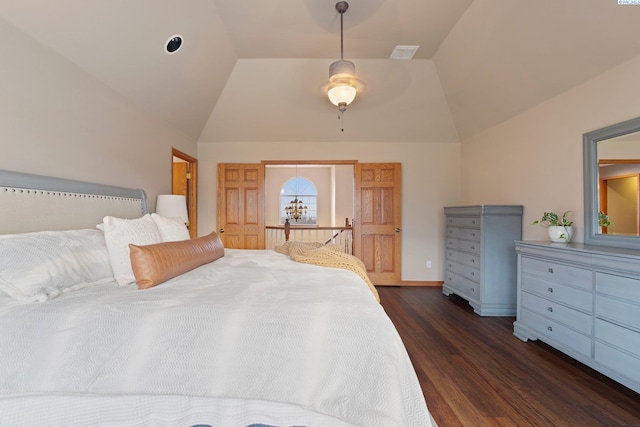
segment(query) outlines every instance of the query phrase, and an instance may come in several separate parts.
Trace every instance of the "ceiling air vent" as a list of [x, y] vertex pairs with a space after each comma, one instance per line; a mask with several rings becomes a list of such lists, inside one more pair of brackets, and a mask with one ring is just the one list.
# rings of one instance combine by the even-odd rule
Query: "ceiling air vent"
[[414, 45], [397, 45], [394, 49], [390, 56], [391, 59], [403, 59], [407, 60], [412, 59], [415, 54], [420, 46]]

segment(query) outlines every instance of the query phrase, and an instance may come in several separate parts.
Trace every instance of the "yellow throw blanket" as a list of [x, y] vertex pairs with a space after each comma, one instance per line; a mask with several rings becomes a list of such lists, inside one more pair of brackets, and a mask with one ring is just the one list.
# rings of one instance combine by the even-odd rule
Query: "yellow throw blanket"
[[379, 296], [377, 291], [367, 274], [364, 264], [361, 260], [352, 255], [345, 253], [339, 245], [333, 244], [329, 244], [325, 245], [318, 242], [311, 243], [290, 241], [282, 245], [274, 247], [274, 251], [290, 256], [291, 259], [298, 262], [328, 267], [345, 269], [357, 273], [367, 284], [378, 302], [380, 302]]

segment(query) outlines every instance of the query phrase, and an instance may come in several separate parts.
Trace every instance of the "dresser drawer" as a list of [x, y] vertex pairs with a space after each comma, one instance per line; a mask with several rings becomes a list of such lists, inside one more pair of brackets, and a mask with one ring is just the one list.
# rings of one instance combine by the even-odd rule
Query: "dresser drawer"
[[537, 259], [522, 257], [522, 272], [526, 274], [533, 274], [546, 278], [544, 279], [565, 283], [584, 288], [591, 291], [592, 289], [592, 274], [591, 270]]
[[475, 228], [480, 228], [480, 217], [447, 217], [447, 225], [453, 226], [457, 226]]
[[604, 294], [622, 299], [630, 302], [634, 302], [640, 305], [640, 280], [627, 277], [614, 275], [600, 272], [596, 272], [596, 292], [600, 294]]
[[596, 294], [595, 311], [596, 317], [601, 318], [605, 318], [640, 330], [640, 305], [632, 303], [602, 295]]
[[527, 309], [539, 315], [556, 322], [564, 324], [585, 334], [590, 335], [592, 331], [592, 316], [556, 303], [547, 299], [526, 292], [522, 292], [522, 307]]
[[521, 316], [518, 320], [538, 333], [541, 337], [546, 337], [554, 341], [554, 346], [560, 349], [568, 348], [573, 351], [589, 357], [591, 356], [591, 335], [587, 336], [550, 319], [536, 314], [524, 308], [521, 311]]
[[601, 319], [595, 319], [595, 338], [598, 340], [614, 346], [640, 357], [640, 332], [629, 329]]
[[481, 233], [479, 229], [460, 228], [452, 227], [447, 227], [447, 238], [454, 238], [468, 240], [479, 242]]
[[479, 284], [481, 278], [479, 269], [474, 267], [468, 266], [454, 261], [446, 260], [446, 270], [450, 271], [466, 278]]
[[463, 240], [455, 238], [447, 238], [446, 245], [448, 249], [458, 250], [479, 255], [480, 253], [480, 243], [476, 241]]
[[445, 285], [454, 290], [461, 296], [471, 299], [475, 301], [479, 300], [480, 296], [480, 287], [477, 283], [455, 273], [451, 271], [446, 271], [445, 278]]
[[480, 256], [478, 255], [471, 254], [460, 252], [450, 249], [446, 250], [446, 261], [452, 261], [457, 262], [465, 265], [477, 268], [481, 267], [480, 266]]
[[594, 357], [595, 361], [635, 383], [635, 388], [637, 391], [640, 387], [640, 358], [636, 357], [618, 349], [596, 340], [594, 350]]
[[593, 312], [592, 308], [593, 304], [593, 296], [592, 292], [552, 282], [547, 280], [543, 277], [535, 275], [523, 274], [521, 277], [521, 284], [523, 290], [572, 307], [577, 308], [589, 313]]

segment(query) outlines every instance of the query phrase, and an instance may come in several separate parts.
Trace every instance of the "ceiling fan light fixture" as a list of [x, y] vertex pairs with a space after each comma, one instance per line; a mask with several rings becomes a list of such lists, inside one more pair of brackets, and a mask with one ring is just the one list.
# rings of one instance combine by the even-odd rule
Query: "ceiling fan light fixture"
[[343, 59], [343, 16], [349, 7], [349, 4], [345, 1], [341, 1], [336, 4], [335, 9], [340, 13], [341, 23], [341, 32], [340, 36], [341, 44], [341, 53], [340, 60], [333, 62], [330, 66], [329, 73], [330, 77], [327, 95], [329, 99], [334, 105], [338, 106], [340, 112], [343, 113], [348, 105], [354, 101], [357, 93], [358, 81], [355, 76], [355, 63]]
[[340, 104], [349, 105], [355, 98], [356, 94], [356, 90], [353, 86], [346, 84], [338, 84], [334, 85], [330, 85], [328, 92], [328, 96], [330, 101], [336, 106], [340, 106]]
[[340, 110], [342, 111], [341, 103], [346, 108], [355, 98], [357, 92], [355, 74], [355, 66], [353, 62], [344, 60], [339, 60], [331, 64], [330, 69], [330, 77], [328, 91], [329, 100], [335, 105], [341, 107]]

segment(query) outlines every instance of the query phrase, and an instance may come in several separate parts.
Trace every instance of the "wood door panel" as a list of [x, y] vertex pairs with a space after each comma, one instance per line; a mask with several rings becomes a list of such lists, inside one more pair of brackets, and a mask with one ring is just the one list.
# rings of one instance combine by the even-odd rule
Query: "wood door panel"
[[360, 258], [365, 265], [367, 271], [373, 271], [375, 268], [375, 236], [370, 235], [366, 235], [361, 237], [360, 242], [361, 254]]
[[244, 169], [244, 182], [247, 183], [254, 183], [256, 186], [259, 180], [258, 173], [258, 169]]
[[259, 213], [258, 210], [260, 206], [258, 202], [259, 197], [258, 193], [260, 189], [254, 188], [245, 188], [244, 197], [245, 197], [244, 202], [245, 209], [244, 210], [244, 224], [246, 225], [250, 224], [257, 225], [259, 217]]
[[[233, 249], [237, 249], [240, 248], [240, 237], [237, 235], [232, 235], [226, 232], [222, 234], [224, 235], [224, 237], [223, 241], [225, 248]], [[222, 236], [221, 234], [221, 238], [222, 240]]]
[[380, 268], [382, 272], [387, 273], [393, 273], [395, 264], [394, 246], [395, 242], [395, 235], [381, 235], [379, 236], [380, 258]]
[[260, 164], [218, 164], [218, 189], [217, 218], [218, 231], [225, 247], [239, 249], [264, 249], [264, 166]]
[[396, 230], [401, 230], [401, 165], [397, 163], [386, 163], [382, 164], [356, 164], [356, 225], [354, 239], [354, 253], [362, 260], [373, 283], [377, 285], [386, 284], [398, 284], [401, 280], [401, 235]]
[[239, 176], [240, 178], [240, 171], [237, 169], [225, 169], [224, 174], [226, 184], [227, 183], [239, 183], [240, 181]]
[[390, 182], [392, 183], [396, 181], [398, 177], [396, 175], [396, 171], [394, 167], [384, 168], [385, 167], [381, 168], [380, 169], [380, 182]]
[[395, 188], [383, 188], [379, 190], [381, 191], [380, 200], [381, 208], [380, 206], [381, 217], [379, 223], [386, 225], [390, 224], [395, 225], [395, 200], [394, 196]]
[[361, 209], [362, 207], [361, 214], [360, 223], [368, 225], [375, 224], [375, 203], [376, 199], [375, 194], [375, 189], [367, 188], [363, 188], [361, 194], [360, 199]]
[[240, 222], [239, 213], [240, 215], [239, 190], [236, 188], [225, 188], [225, 198], [224, 200], [226, 208], [225, 210], [226, 214], [226, 224], [239, 224]]
[[244, 243], [243, 247], [246, 249], [263, 249], [259, 247], [259, 237], [256, 235], [245, 235], [244, 238]]

